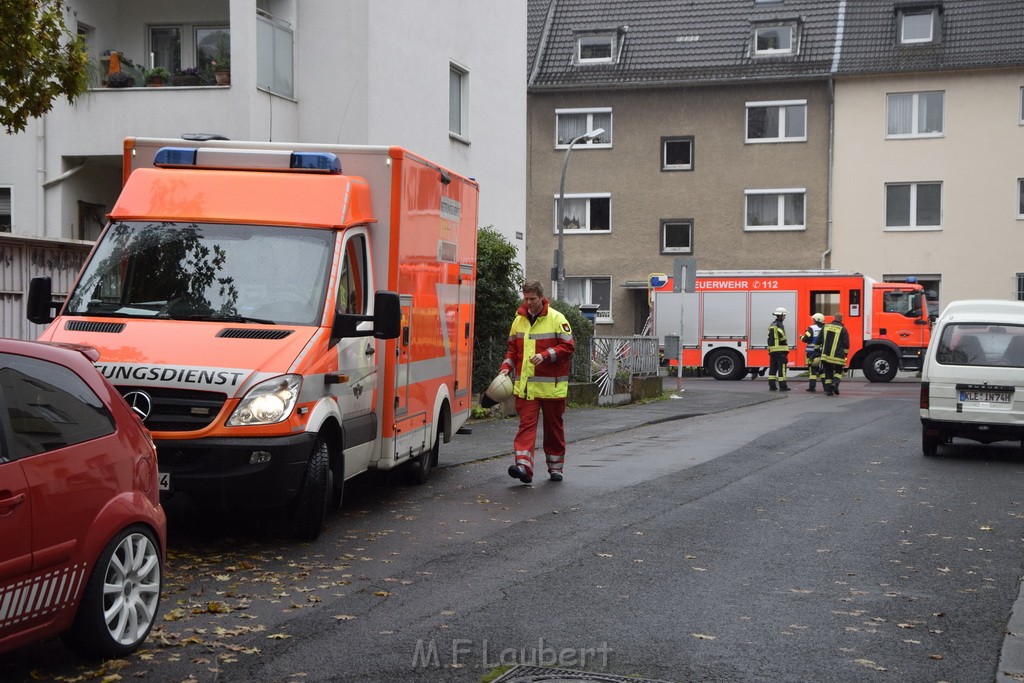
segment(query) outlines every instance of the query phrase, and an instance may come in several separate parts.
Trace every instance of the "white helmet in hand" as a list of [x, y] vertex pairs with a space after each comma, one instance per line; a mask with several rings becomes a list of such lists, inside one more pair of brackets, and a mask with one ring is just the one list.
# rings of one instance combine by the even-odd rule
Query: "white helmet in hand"
[[489, 408], [501, 403], [509, 398], [513, 395], [513, 381], [508, 375], [503, 373], [496, 376], [488, 387], [484, 392], [481, 403], [484, 408]]

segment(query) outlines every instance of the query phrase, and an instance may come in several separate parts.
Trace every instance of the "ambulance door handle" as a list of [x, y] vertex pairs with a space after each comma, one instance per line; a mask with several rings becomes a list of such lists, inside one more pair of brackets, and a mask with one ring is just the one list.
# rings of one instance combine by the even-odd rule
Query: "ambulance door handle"
[[375, 354], [375, 349], [374, 345], [370, 344], [366, 346], [365, 355], [370, 356], [371, 356]]

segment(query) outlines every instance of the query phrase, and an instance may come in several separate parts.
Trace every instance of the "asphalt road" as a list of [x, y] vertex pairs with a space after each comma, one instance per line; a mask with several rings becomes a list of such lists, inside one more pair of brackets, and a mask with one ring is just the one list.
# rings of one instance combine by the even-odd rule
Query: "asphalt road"
[[935, 459], [921, 456], [916, 382], [879, 385], [847, 381], [839, 398], [795, 392], [766, 400], [764, 382], [688, 384], [690, 394], [724, 391], [752, 395], [746, 406], [589, 438], [570, 444], [566, 482], [522, 485], [505, 475], [508, 457], [497, 457], [441, 468], [424, 488], [382, 483], [355, 493], [318, 542], [298, 546], [277, 538], [273, 518], [213, 518], [184, 514], [173, 517], [164, 618], [146, 650], [114, 665], [82, 665], [52, 640], [0, 658], [2, 680], [84, 680], [108, 675], [162, 681], [475, 681], [505, 665], [536, 663], [671, 681], [994, 681], [1005, 633], [1024, 569], [1024, 457], [1018, 447], [959, 445]]

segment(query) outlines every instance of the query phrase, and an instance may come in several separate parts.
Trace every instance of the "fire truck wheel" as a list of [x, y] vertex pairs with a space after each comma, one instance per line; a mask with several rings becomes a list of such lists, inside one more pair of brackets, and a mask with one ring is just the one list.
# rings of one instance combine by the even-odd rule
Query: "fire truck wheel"
[[432, 448], [419, 456], [408, 463], [408, 478], [411, 483], [417, 485], [424, 484], [428, 479], [433, 465], [437, 462], [440, 446], [440, 430], [438, 430]]
[[706, 366], [709, 373], [717, 380], [739, 380], [745, 375], [747, 371], [746, 367], [741, 358], [738, 354], [730, 350], [724, 349], [720, 349], [711, 353], [706, 360]]
[[314, 443], [306, 469], [303, 481], [296, 496], [290, 505], [289, 516], [289, 532], [294, 539], [307, 541], [316, 539], [320, 534], [325, 516], [330, 495], [328, 488], [330, 483], [329, 450], [324, 438], [320, 437]]
[[866, 357], [861, 365], [865, 376], [870, 382], [880, 383], [881, 382], [890, 382], [897, 374], [898, 366], [891, 352], [881, 349], [870, 352]]
[[922, 451], [925, 456], [932, 457], [936, 456], [939, 443], [945, 441], [940, 436], [930, 435], [924, 430], [922, 432]]

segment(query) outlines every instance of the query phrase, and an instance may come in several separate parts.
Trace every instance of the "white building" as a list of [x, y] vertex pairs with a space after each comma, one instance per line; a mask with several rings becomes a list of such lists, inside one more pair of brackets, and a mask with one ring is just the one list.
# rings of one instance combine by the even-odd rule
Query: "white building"
[[[24, 319], [23, 298], [32, 275], [52, 275], [55, 293], [65, 293], [120, 190], [122, 141], [128, 136], [177, 137], [189, 133], [209, 133], [232, 139], [287, 142], [400, 145], [480, 182], [480, 226], [493, 225], [524, 253], [526, 161], [526, 3], [495, 0], [387, 0], [69, 0], [68, 28], [86, 36], [92, 63], [96, 65], [95, 86], [72, 107], [61, 98], [47, 115], [30, 121], [24, 133], [0, 136], [0, 336], [32, 338], [40, 331]], [[112, 51], [144, 69], [162, 65], [171, 71], [194, 67], [203, 79], [200, 84], [148, 88], [137, 71], [136, 87], [104, 87], [104, 78], [109, 71]], [[217, 86], [212, 67], [229, 55], [230, 84]]]

